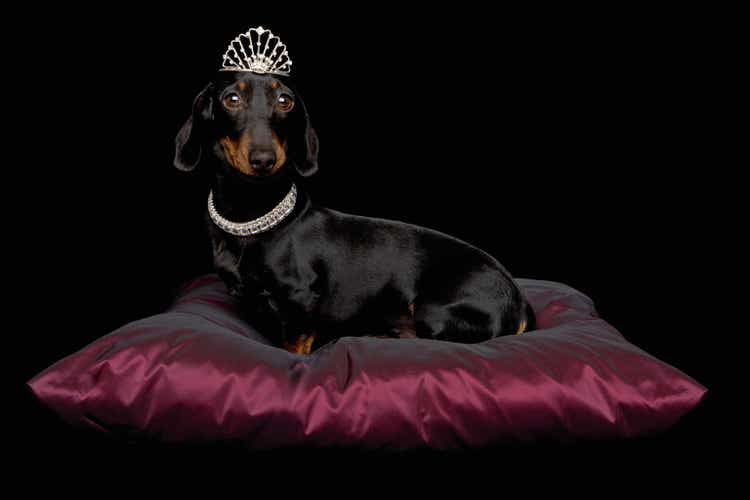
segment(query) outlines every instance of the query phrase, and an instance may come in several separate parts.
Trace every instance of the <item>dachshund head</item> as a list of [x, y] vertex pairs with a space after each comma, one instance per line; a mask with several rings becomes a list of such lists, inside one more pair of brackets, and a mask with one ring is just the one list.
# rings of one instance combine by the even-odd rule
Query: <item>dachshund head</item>
[[243, 176], [255, 179], [272, 178], [284, 170], [292, 169], [305, 178], [317, 172], [318, 141], [301, 97], [286, 77], [269, 74], [257, 74], [250, 72], [219, 72], [218, 76], [197, 95], [193, 103], [192, 113], [180, 130], [175, 140], [176, 148], [174, 164], [180, 170], [191, 171], [200, 163], [213, 159], [222, 168], [232, 169]]

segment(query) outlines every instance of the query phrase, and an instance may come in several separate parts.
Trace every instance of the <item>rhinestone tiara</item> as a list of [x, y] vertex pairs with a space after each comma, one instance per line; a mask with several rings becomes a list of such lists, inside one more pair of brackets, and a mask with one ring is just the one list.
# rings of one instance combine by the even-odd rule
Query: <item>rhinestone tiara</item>
[[289, 76], [292, 63], [285, 45], [278, 36], [274, 35], [271, 31], [259, 26], [241, 34], [231, 41], [223, 56], [222, 71], [245, 71], [263, 74], [268, 73]]
[[271, 211], [256, 219], [246, 222], [238, 223], [230, 221], [220, 215], [216, 209], [214, 204], [212, 190], [209, 194], [208, 201], [208, 208], [209, 216], [216, 225], [227, 233], [237, 236], [249, 236], [261, 233], [269, 230], [277, 225], [289, 215], [295, 207], [297, 196], [296, 186], [293, 183], [290, 190], [287, 194]]

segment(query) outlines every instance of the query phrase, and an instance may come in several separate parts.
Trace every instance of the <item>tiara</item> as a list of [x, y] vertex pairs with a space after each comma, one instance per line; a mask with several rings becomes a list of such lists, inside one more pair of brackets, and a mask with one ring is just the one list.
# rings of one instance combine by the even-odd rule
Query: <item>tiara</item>
[[289, 76], [292, 63], [285, 45], [278, 36], [274, 35], [271, 31], [259, 26], [241, 34], [231, 41], [223, 57], [222, 71], [247, 71], [264, 74], [268, 73]]

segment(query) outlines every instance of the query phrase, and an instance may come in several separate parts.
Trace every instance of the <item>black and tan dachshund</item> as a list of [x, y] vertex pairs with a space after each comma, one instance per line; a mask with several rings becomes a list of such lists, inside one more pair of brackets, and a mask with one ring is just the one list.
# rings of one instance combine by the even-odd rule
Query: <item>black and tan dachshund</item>
[[295, 184], [298, 196], [292, 212], [272, 229], [248, 236], [236, 236], [225, 231], [209, 218], [216, 270], [237, 299], [248, 321], [269, 338], [293, 352], [308, 353], [314, 348], [340, 336], [414, 337], [472, 343], [532, 328], [534, 315], [511, 276], [496, 259], [481, 250], [448, 235], [406, 223], [349, 215], [311, 204], [302, 180], [317, 172], [318, 140], [301, 97], [288, 77], [247, 72], [221, 71], [194, 100], [192, 114], [177, 135], [175, 166], [188, 172], [198, 166], [211, 170], [214, 209], [226, 220], [239, 222], [257, 219], [275, 208]]

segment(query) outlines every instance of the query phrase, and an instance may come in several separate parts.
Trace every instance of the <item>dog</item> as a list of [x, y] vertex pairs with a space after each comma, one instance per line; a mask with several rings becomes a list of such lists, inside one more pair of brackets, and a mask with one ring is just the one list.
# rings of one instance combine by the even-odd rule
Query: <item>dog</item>
[[[301, 355], [342, 336], [364, 336], [432, 339], [466, 343], [475, 343], [533, 328], [534, 314], [511, 275], [494, 257], [467, 243], [437, 231], [400, 222], [345, 214], [312, 204], [303, 182], [318, 170], [318, 139], [301, 96], [288, 76], [240, 71], [221, 71], [194, 99], [192, 113], [176, 136], [175, 166], [181, 170], [210, 169], [211, 195], [208, 222], [216, 270], [242, 308], [245, 318], [271, 341]], [[240, 235], [228, 233], [226, 223], [260, 219], [270, 211], [276, 215], [258, 234]], [[279, 213], [280, 201], [286, 199], [285, 213]], [[296, 195], [290, 209], [290, 194]], [[216, 218], [226, 221], [222, 228]]]

